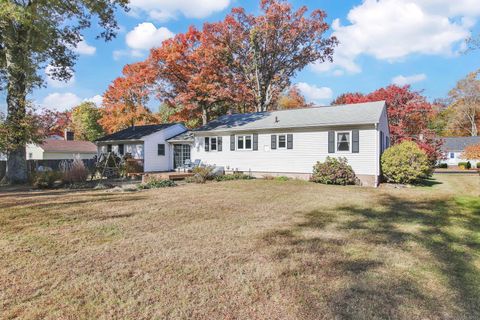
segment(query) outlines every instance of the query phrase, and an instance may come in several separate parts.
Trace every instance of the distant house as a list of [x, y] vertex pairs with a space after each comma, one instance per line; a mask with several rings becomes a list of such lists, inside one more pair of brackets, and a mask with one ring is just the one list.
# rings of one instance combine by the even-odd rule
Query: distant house
[[76, 158], [84, 160], [91, 159], [95, 157], [97, 153], [97, 148], [92, 142], [86, 141], [58, 140], [51, 140], [47, 139], [40, 144], [27, 144], [26, 151], [27, 160], [70, 160]]
[[380, 155], [390, 144], [390, 138], [385, 101], [374, 102], [326, 107], [315, 107], [300, 109], [242, 114], [225, 115], [188, 134], [184, 133], [168, 140], [188, 147], [188, 152], [192, 159], [200, 159], [203, 164], [222, 166], [228, 171], [243, 171], [259, 177], [266, 175], [283, 175], [307, 179], [311, 176], [314, 164], [318, 161], [324, 161], [326, 157], [345, 157], [364, 185], [378, 186], [380, 174]]
[[133, 126], [103, 137], [95, 141], [99, 154], [104, 153], [113, 152], [120, 156], [130, 154], [133, 158], [143, 161], [144, 172], [166, 171], [170, 171], [184, 163], [177, 162], [179, 157], [175, 155], [174, 150], [176, 150], [173, 143], [168, 143], [168, 139], [188, 131], [184, 125], [177, 123], [168, 124]]
[[443, 138], [443, 144], [442, 149], [444, 153], [445, 158], [440, 161], [442, 163], [446, 163], [449, 165], [456, 165], [460, 162], [470, 161], [474, 165], [478, 162], [480, 162], [480, 159], [462, 159], [461, 155], [465, 148], [466, 147], [472, 145], [480, 144], [480, 136], [470, 136], [468, 137], [449, 137]]

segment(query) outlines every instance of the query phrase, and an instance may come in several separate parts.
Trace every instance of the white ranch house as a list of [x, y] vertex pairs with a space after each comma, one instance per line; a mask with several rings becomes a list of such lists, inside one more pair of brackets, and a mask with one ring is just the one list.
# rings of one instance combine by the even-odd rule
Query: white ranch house
[[447, 164], [450, 166], [457, 166], [459, 162], [463, 162], [470, 161], [473, 167], [475, 167], [477, 162], [480, 162], [480, 159], [463, 159], [462, 154], [466, 146], [480, 144], [480, 136], [471, 136], [469, 137], [448, 137], [442, 138], [443, 141], [442, 150], [444, 153], [444, 159], [442, 159], [438, 162]]
[[136, 158], [144, 161], [144, 172], [157, 172], [173, 170], [182, 166], [187, 159], [192, 160], [199, 159], [204, 164], [224, 167], [227, 172], [240, 171], [259, 177], [266, 175], [280, 175], [308, 179], [312, 173], [313, 165], [318, 161], [324, 161], [327, 156], [346, 158], [363, 185], [377, 186], [380, 179], [380, 154], [389, 146], [390, 137], [385, 103], [381, 101], [369, 103], [254, 113], [225, 115], [196, 130], [189, 131], [181, 124], [172, 124], [132, 127], [102, 138], [97, 141], [99, 152], [113, 151], [121, 154], [130, 153]]

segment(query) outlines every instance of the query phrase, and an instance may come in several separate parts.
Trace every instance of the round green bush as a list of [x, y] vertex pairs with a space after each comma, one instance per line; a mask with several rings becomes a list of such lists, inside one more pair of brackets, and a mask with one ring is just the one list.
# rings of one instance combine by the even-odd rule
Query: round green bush
[[313, 168], [313, 173], [311, 181], [318, 183], [340, 185], [349, 185], [356, 184], [358, 180], [352, 168], [348, 163], [347, 159], [343, 157], [337, 158], [327, 157], [324, 163], [318, 162]]
[[416, 182], [422, 178], [425, 178], [431, 175], [431, 166], [427, 154], [414, 142], [408, 140], [387, 149], [383, 154], [381, 158], [381, 164], [383, 176], [389, 182], [407, 184]]

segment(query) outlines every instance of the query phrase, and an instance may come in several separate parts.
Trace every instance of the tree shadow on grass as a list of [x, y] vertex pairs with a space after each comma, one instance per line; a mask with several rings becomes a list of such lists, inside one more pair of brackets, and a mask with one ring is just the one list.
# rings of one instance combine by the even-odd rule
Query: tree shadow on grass
[[[472, 197], [460, 198], [455, 201], [442, 199], [423, 201], [410, 201], [392, 196], [384, 195], [373, 209], [359, 206], [341, 206], [329, 211], [314, 211], [306, 214], [306, 221], [289, 230], [275, 231], [266, 235], [264, 241], [277, 249], [272, 258], [279, 260], [291, 259], [297, 262], [297, 267], [282, 273], [284, 285], [294, 292], [303, 307], [302, 316], [306, 318], [370, 319], [375, 318], [449, 318], [478, 319], [480, 315], [480, 270], [474, 264], [480, 253], [480, 200]], [[421, 275], [395, 271], [393, 266], [386, 265], [387, 259], [369, 255], [367, 251], [387, 248], [393, 254], [399, 251], [403, 255], [414, 255], [412, 243], [427, 251], [431, 257], [436, 279], [447, 288], [448, 294], [426, 290], [421, 284]], [[415, 265], [412, 272], [422, 267]], [[305, 237], [310, 233], [318, 236]], [[439, 296], [445, 304], [438, 301]], [[334, 231], [339, 232], [337, 238]]]

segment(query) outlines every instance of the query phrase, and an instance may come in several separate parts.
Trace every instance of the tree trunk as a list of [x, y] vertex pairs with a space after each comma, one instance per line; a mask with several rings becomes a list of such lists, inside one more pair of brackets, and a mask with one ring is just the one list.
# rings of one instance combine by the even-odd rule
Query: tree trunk
[[27, 79], [24, 68], [27, 60], [25, 52], [21, 46], [12, 44], [12, 47], [6, 49], [7, 89], [7, 117], [6, 121], [9, 123], [11, 128], [18, 128], [18, 130], [13, 129], [12, 136], [12, 140], [17, 146], [15, 150], [7, 152], [7, 162], [5, 178], [8, 183], [26, 183], [28, 179], [25, 144], [23, 137], [24, 133], [23, 121], [25, 120], [26, 112]]
[[208, 117], [207, 110], [204, 105], [203, 107], [202, 105], [202, 125], [206, 125], [208, 122]]

